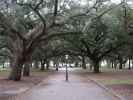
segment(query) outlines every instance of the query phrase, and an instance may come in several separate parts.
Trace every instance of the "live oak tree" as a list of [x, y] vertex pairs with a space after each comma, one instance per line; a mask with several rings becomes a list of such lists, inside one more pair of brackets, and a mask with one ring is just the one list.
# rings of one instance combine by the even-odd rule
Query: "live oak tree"
[[[80, 30], [80, 31], [82, 34], [77, 37], [69, 38], [65, 39], [76, 48], [75, 51], [77, 51], [81, 54], [89, 57], [92, 62], [92, 63], [94, 67], [94, 72], [98, 73], [100, 72], [99, 67], [100, 69], [100, 61], [110, 53], [115, 51], [117, 50], [125, 44], [127, 40], [126, 38], [128, 34], [120, 34], [120, 32], [122, 32], [120, 28], [121, 28], [121, 24], [118, 18], [115, 16], [110, 15], [108, 12], [112, 10], [112, 6], [111, 8], [102, 7], [101, 3], [99, 6], [94, 8], [96, 10], [92, 13], [94, 14], [91, 18], [89, 17], [86, 21], [86, 18], [82, 19], [80, 18], [75, 20], [74, 22], [75, 24], [77, 20], [77, 24], [72, 25], [75, 26], [76, 30]], [[105, 9], [103, 11], [103, 8]], [[113, 8], [115, 8], [114, 6]], [[100, 10], [102, 9], [102, 11]]]
[[[5, 9], [0, 12], [0, 22], [1, 26], [7, 34], [8, 40], [8, 47], [10, 47], [10, 49], [9, 49], [13, 56], [12, 57], [13, 61], [12, 62], [12, 69], [9, 79], [15, 80], [17, 81], [21, 79], [21, 75], [23, 64], [31, 59], [31, 55], [35, 49], [38, 44], [43, 41], [47, 43], [47, 41], [48, 41], [55, 36], [61, 35], [64, 33], [70, 33], [72, 32], [68, 29], [63, 30], [62, 28], [58, 28], [60, 25], [60, 23], [62, 27], [65, 22], [66, 21], [62, 21], [62, 19], [58, 18], [60, 19], [57, 18], [58, 6], [59, 3], [58, 0], [52, 1], [47, 1], [43, 0], [37, 1], [23, 1], [19, 0], [21, 1], [11, 3], [11, 6], [9, 3], [8, 9]], [[69, 19], [69, 16], [66, 18]], [[65, 10], [65, 5], [64, 8]], [[46, 8], [46, 12], [45, 10]], [[60, 21], [61, 19], [61, 23]]]
[[[8, 18], [8, 14], [7, 16], [2, 13], [0, 13], [1, 15], [0, 20], [4, 22], [1, 22], [2, 28], [4, 28], [9, 35], [8, 35], [10, 39], [10, 43], [9, 41], [11, 47], [10, 50], [10, 52], [12, 48], [13, 60], [14, 60], [12, 66], [12, 71], [8, 79], [17, 80], [15, 81], [20, 80], [21, 77], [22, 67], [24, 63], [30, 60], [30, 57], [34, 49], [41, 40], [44, 39], [44, 40], [49, 37], [47, 33], [46, 32], [46, 24], [45, 20], [40, 13], [39, 10], [38, 10], [41, 4], [42, 0], [34, 6], [30, 5], [31, 8], [41, 20], [41, 24], [40, 22], [37, 22], [34, 26], [36, 27], [32, 27], [30, 30], [29, 27], [27, 32], [27, 27], [22, 24], [27, 24], [22, 22], [21, 23], [21, 19], [17, 18], [12, 14], [14, 12], [10, 12], [11, 14], [12, 20], [9, 20]], [[25, 15], [24, 14], [22, 18], [24, 19]], [[58, 3], [55, 3], [55, 7], [57, 4]], [[30, 13], [32, 12], [27, 12]], [[15, 12], [14, 14], [16, 15]], [[41, 37], [44, 36], [43, 38]], [[57, 12], [56, 10], [55, 12]], [[17, 25], [14, 25], [15, 24]], [[25, 30], [22, 30], [23, 29]]]
[[[21, 79], [21, 74], [23, 65], [30, 62], [32, 58], [32, 55], [36, 49], [40, 44], [44, 43], [44, 51], [46, 48], [46, 46], [52, 38], [58, 37], [64, 35], [81, 33], [77, 36], [72, 35], [65, 40], [72, 45], [65, 44], [66, 48], [63, 47], [56, 49], [60, 51], [59, 54], [66, 54], [66, 53], [75, 55], [79, 56], [88, 56], [93, 63], [94, 67], [94, 72], [99, 72], [99, 65], [100, 61], [110, 53], [114, 51], [125, 44], [125, 41], [127, 41], [126, 36], [128, 26], [127, 15], [127, 7], [125, 6], [126, 2], [124, 1], [117, 5], [112, 3], [108, 0], [90, 0], [86, 2], [86, 5], [82, 5], [81, 1], [69, 0], [62, 0], [64, 1], [56, 0], [1, 0], [0, 3], [3, 6], [0, 6], [0, 33], [4, 33], [4, 41], [8, 41], [4, 45], [4, 52], [7, 52], [7, 55], [10, 60], [12, 70], [9, 79], [15, 80], [17, 81]], [[123, 7], [124, 11], [124, 23], [122, 27], [121, 22], [116, 16], [109, 12], [120, 6], [124, 3]], [[130, 21], [130, 29], [132, 29], [132, 25]], [[51, 50], [53, 47], [48, 48]]]

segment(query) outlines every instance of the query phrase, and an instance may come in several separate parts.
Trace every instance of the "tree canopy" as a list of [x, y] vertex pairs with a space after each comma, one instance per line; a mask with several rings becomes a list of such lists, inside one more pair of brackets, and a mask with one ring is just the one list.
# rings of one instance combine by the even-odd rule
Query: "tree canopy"
[[[133, 21], [133, 14], [132, 16], [133, 9], [132, 5], [130, 5], [133, 1], [123, 0], [119, 3], [115, 3], [110, 0], [5, 0], [1, 0], [0, 3], [0, 59], [9, 60], [12, 62], [11, 66], [12, 70], [9, 79], [16, 80], [21, 80], [21, 75], [22, 69], [24, 64], [33, 60], [45, 60], [51, 59], [54, 57], [60, 57], [66, 55], [70, 55], [76, 57], [82, 57], [83, 61], [85, 57], [89, 58], [91, 62], [94, 67], [94, 72], [99, 72], [100, 62], [104, 59], [108, 58], [113, 59], [111, 58], [116, 58], [116, 55], [125, 55], [121, 57], [127, 57], [132, 56], [132, 44], [133, 24], [132, 19]], [[128, 54], [124, 52], [128, 50]]]

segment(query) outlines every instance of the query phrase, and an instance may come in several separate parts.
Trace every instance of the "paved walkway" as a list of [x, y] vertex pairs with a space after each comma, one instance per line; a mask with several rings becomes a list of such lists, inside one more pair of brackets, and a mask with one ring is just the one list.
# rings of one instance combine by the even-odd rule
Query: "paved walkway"
[[[45, 80], [38, 86], [32, 89], [25, 94], [21, 97], [21, 100], [116, 100], [109, 94], [104, 90], [95, 84], [88, 80], [89, 79], [85, 76], [87, 75], [79, 75], [81, 74], [71, 72], [69, 76], [69, 82], [67, 82], [63, 79], [65, 79], [65, 74], [64, 72], [60, 72], [56, 74], [51, 76], [46, 80]], [[18, 99], [20, 100], [20, 98]]]

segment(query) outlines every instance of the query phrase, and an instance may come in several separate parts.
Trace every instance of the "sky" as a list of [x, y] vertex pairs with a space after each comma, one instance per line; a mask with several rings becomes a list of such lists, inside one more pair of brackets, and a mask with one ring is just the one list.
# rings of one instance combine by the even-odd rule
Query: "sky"
[[[110, 0], [114, 3], [120, 3], [122, 1], [120, 0]], [[81, 0], [81, 5], [86, 5], [86, 1], [88, 0]], [[79, 0], [77, 0], [77, 1], [78, 1]]]
[[[120, 0], [110, 0], [114, 3], [120, 3], [122, 1]], [[129, 2], [126, 2], [130, 5], [132, 5], [133, 4], [133, 0], [126, 0]]]
[[122, 1], [120, 0], [110, 0], [114, 3], [120, 3]]
[[[121, 3], [122, 0], [111, 0], [111, 2], [118, 4]], [[87, 0], [81, 0], [81, 5], [86, 5], [86, 2]], [[127, 2], [129, 5], [133, 5], [133, 0], [126, 0], [129, 1]], [[76, 1], [76, 0], [75, 0]], [[78, 1], [78, 0], [77, 1]]]

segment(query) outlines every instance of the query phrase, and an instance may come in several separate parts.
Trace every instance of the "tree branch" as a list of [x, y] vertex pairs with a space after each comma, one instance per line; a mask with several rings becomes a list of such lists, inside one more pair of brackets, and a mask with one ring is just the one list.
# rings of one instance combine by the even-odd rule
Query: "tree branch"
[[0, 15], [0, 22], [2, 26], [6, 29], [6, 32], [7, 30], [9, 34], [13, 33], [11, 34], [17, 34], [15, 35], [19, 36], [20, 39], [25, 40], [27, 39], [21, 34], [21, 33], [14, 29], [9, 21], [8, 22], [6, 17], [5, 19], [5, 17], [1, 12]]
[[41, 1], [33, 8], [36, 10], [40, 7], [39, 6], [43, 3], [43, 0], [39, 0]]
[[89, 56], [93, 55], [92, 54], [88, 45], [84, 39], [81, 39], [82, 44], [86, 47], [88, 55]]
[[122, 46], [126, 44], [125, 43], [121, 43], [119, 44], [114, 47], [111, 46], [108, 50], [102, 53], [100, 57], [99, 55], [99, 59], [101, 59], [105, 56], [111, 52], [115, 51], [116, 50]]
[[115, 6], [116, 7], [111, 7], [108, 9], [104, 11], [100, 14], [95, 17], [97, 18], [101, 18], [103, 15], [107, 13], [113, 9], [114, 9], [123, 4], [123, 2], [121, 2], [121, 3]]
[[52, 39], [52, 38], [66, 35], [73, 35], [82, 34], [79, 32], [62, 32], [60, 33], [50, 34], [45, 36], [39, 40], [42, 41], [46, 41]]
[[54, 16], [53, 23], [53, 24], [57, 23], [55, 22], [58, 10], [58, 0], [55, 0], [54, 9], [54, 13], [53, 18]]

